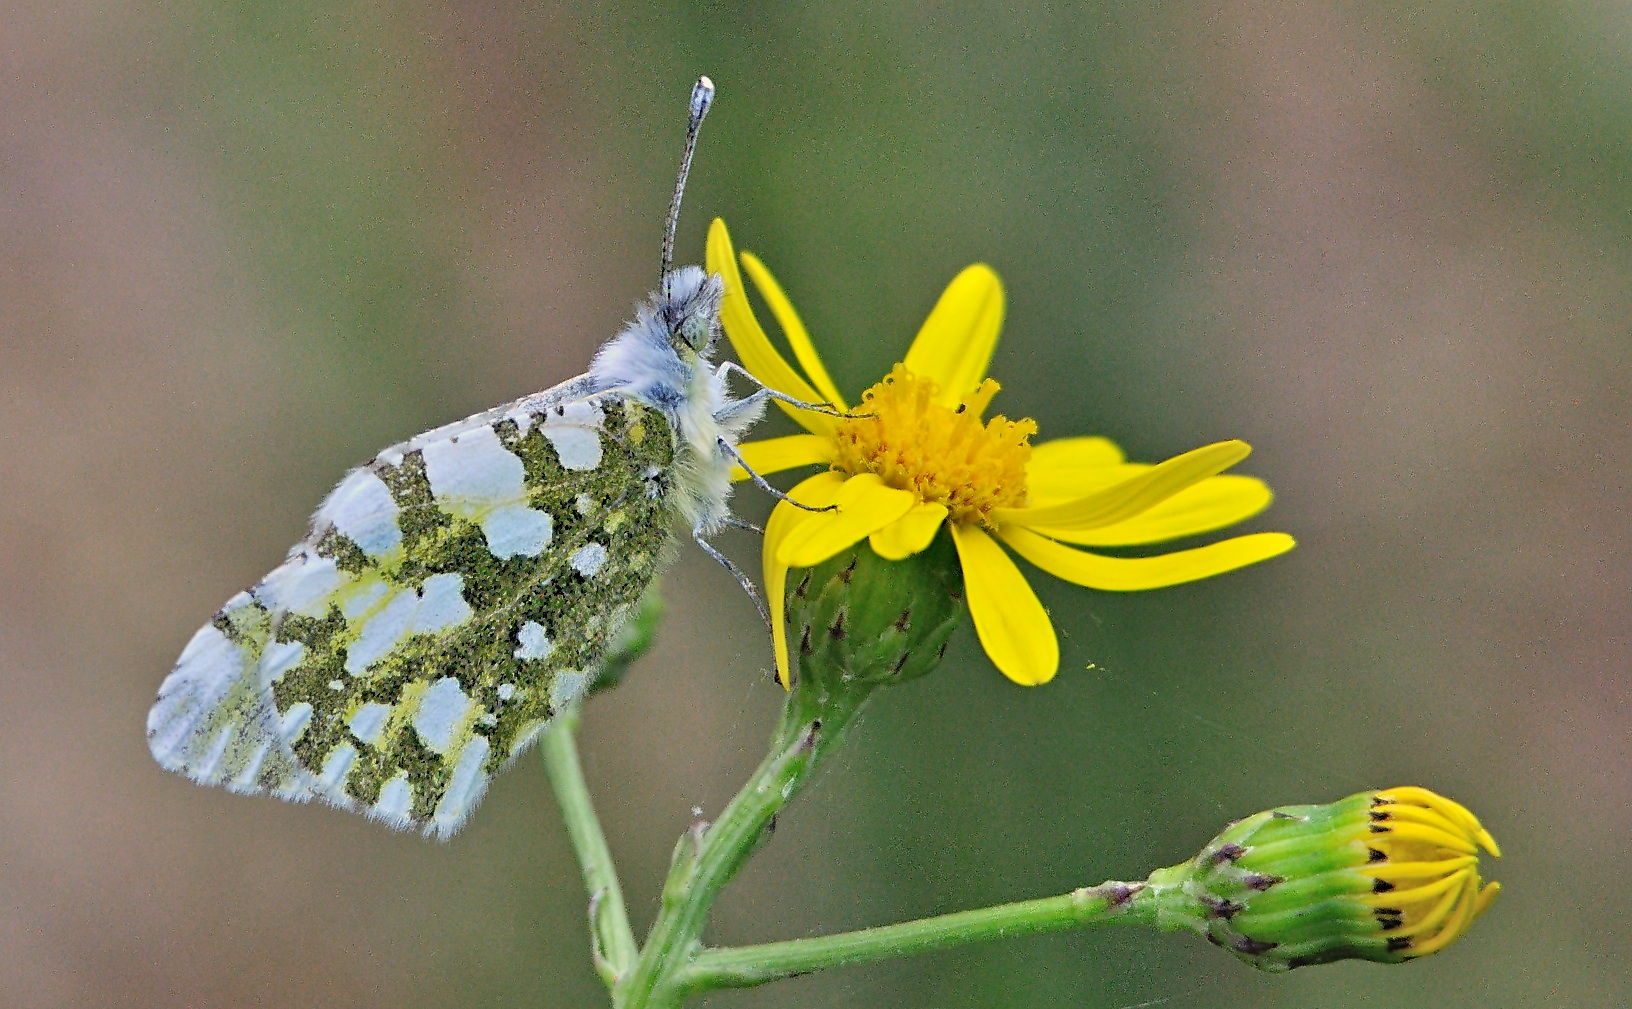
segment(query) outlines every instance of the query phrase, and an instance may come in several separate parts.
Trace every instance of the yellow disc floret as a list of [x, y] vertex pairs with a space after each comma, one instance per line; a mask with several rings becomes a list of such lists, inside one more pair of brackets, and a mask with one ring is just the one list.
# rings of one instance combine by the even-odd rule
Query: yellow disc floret
[[1032, 451], [1028, 440], [1038, 429], [1033, 419], [1012, 421], [998, 415], [983, 423], [980, 416], [1000, 386], [988, 378], [955, 408], [936, 403], [937, 386], [930, 380], [916, 376], [899, 363], [883, 380], [866, 391], [855, 415], [838, 422], [835, 466], [851, 474], [874, 473], [891, 487], [912, 492], [925, 502], [945, 504], [953, 521], [991, 525], [987, 517], [994, 508], [1023, 506], [1026, 502], [1026, 468]]

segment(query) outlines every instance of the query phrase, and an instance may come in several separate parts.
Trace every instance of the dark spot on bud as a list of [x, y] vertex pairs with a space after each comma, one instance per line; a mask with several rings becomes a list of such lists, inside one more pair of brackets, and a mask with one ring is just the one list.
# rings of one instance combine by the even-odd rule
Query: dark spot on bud
[[1209, 932], [1206, 935], [1207, 940], [1214, 945], [1222, 948], [1224, 944], [1215, 936]]
[[1231, 842], [1222, 845], [1208, 856], [1207, 863], [1211, 865], [1220, 865], [1226, 862], [1233, 862], [1245, 855], [1247, 849], [1239, 844]]
[[812, 576], [811, 572], [807, 569], [804, 575], [795, 589], [794, 594], [796, 598], [802, 599], [806, 598], [807, 590]]
[[1283, 877], [1262, 873], [1249, 873], [1243, 878], [1243, 883], [1250, 889], [1258, 891], [1265, 891], [1284, 881]]
[[765, 827], [764, 832], [768, 837], [775, 834], [778, 822], [778, 815], [773, 813], [768, 820]]
[[1202, 896], [1201, 901], [1207, 907], [1209, 916], [1228, 920], [1233, 918], [1243, 909], [1241, 905], [1225, 899], [1209, 896]]
[[564, 416], [565, 408], [565, 404], [556, 404], [555, 411], [558, 416]]
[[1135, 895], [1145, 888], [1145, 884], [1141, 883], [1130, 884], [1117, 881], [1110, 881], [1098, 886], [1080, 889], [1072, 893], [1073, 898], [1085, 899], [1097, 896], [1103, 898], [1110, 909], [1118, 909], [1127, 905]]
[[1313, 965], [1319, 962], [1314, 957], [1295, 957], [1287, 961], [1287, 966], [1288, 970]]
[[842, 584], [849, 584], [851, 580], [859, 559], [858, 557], [852, 557], [850, 563], [837, 575]]
[[1380, 907], [1374, 909], [1374, 914], [1380, 919], [1386, 917], [1399, 918], [1403, 918], [1403, 911], [1395, 908]]
[[936, 660], [938, 662], [943, 659], [947, 646], [948, 642], [943, 642], [937, 651]]
[[816, 718], [811, 721], [799, 742], [799, 748], [807, 752], [814, 749], [821, 732], [822, 722], [821, 718]]
[[910, 621], [911, 609], [903, 609], [903, 610], [893, 625], [898, 632], [904, 633], [910, 628]]
[[811, 630], [811, 626], [807, 623], [803, 629], [799, 648], [801, 655], [810, 655], [813, 651], [810, 640]]
[[1378, 918], [1378, 925], [1382, 931], [1392, 931], [1403, 927], [1403, 919], [1395, 918]]
[[1411, 948], [1411, 939], [1408, 937], [1392, 937], [1388, 939], [1388, 952], [1399, 952]]
[[1376, 823], [1371, 823], [1368, 829], [1373, 833], [1387, 833], [1391, 831], [1390, 827]]
[[1392, 891], [1395, 887], [1395, 883], [1379, 878], [1374, 879], [1372, 889], [1374, 893], [1380, 893]]
[[891, 668], [892, 675], [900, 675], [911, 655], [910, 651], [903, 651]]
[[829, 637], [835, 640], [842, 640], [846, 636], [846, 632], [844, 624], [845, 613], [841, 610], [835, 617], [833, 622], [828, 629]]
[[950, 589], [948, 592], [950, 599], [955, 603], [961, 602], [963, 599], [963, 594], [961, 589]]
[[960, 403], [954, 412], [961, 415], [966, 412], [967, 404]]
[[1297, 820], [1301, 818], [1281, 810], [1275, 810], [1271, 812], [1272, 819], [1285, 820]]
[[1391, 814], [1387, 811], [1373, 809], [1367, 814], [1372, 821], [1385, 821], [1391, 819]]
[[1254, 939], [1249, 936], [1242, 935], [1235, 938], [1231, 946], [1238, 952], [1252, 956], [1261, 955], [1275, 948], [1279, 943]]
[[1387, 860], [1387, 855], [1383, 852], [1377, 849], [1368, 847], [1368, 862], [1378, 862]]

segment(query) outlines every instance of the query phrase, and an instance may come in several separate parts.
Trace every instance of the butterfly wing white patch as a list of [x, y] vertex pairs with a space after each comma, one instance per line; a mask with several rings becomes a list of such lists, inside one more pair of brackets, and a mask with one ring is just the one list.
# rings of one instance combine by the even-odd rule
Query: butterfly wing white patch
[[396, 445], [345, 478], [316, 511], [310, 536], [260, 583], [232, 600], [194, 637], [163, 684], [148, 720], [149, 747], [160, 764], [203, 783], [299, 801], [315, 797], [399, 827], [447, 837], [468, 818], [494, 773], [532, 741], [549, 718], [589, 684], [608, 643], [658, 569], [667, 539], [669, 485], [677, 443], [664, 415], [620, 391], [597, 393], [582, 379]]

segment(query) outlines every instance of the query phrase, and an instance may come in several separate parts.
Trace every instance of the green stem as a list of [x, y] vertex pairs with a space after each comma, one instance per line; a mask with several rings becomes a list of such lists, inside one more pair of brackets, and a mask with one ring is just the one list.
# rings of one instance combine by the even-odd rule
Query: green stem
[[547, 773], [563, 816], [570, 841], [579, 862], [590, 899], [589, 912], [595, 965], [608, 989], [635, 963], [638, 953], [612, 856], [595, 812], [582, 771], [575, 740], [580, 708], [574, 705], [558, 714], [544, 731], [541, 745]]
[[825, 694], [798, 689], [790, 695], [767, 757], [711, 827], [698, 824], [680, 840], [663, 890], [660, 910], [633, 971], [614, 989], [615, 1004], [623, 1009], [653, 1009], [678, 1005], [688, 992], [678, 981], [701, 947], [701, 936], [716, 898], [766, 836], [772, 820], [803, 784], [823, 755], [838, 743], [870, 691], [858, 690]]
[[877, 961], [983, 940], [1118, 922], [1148, 924], [1154, 920], [1155, 908], [1144, 885], [1110, 882], [1058, 896], [1002, 905], [828, 936], [744, 947], [713, 949], [697, 953], [675, 979], [682, 991], [754, 986], [826, 968]]

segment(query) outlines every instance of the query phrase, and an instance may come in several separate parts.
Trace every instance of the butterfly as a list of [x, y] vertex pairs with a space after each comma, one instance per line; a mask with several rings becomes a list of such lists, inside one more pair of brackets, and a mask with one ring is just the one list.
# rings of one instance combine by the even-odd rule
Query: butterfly
[[394, 445], [346, 476], [315, 511], [309, 535], [259, 584], [233, 597], [186, 645], [147, 717], [148, 745], [159, 764], [203, 784], [300, 802], [317, 799], [396, 827], [446, 839], [464, 825], [495, 773], [530, 746], [554, 714], [584, 694], [609, 646], [672, 551], [669, 528], [679, 521], [752, 592], [752, 585], [705, 540], [731, 520], [727, 502], [737, 441], [776, 394], [764, 388], [734, 399], [727, 383], [729, 365], [709, 361], [718, 330], [723, 281], [694, 266], [671, 268], [676, 219], [700, 124], [713, 99], [713, 84], [704, 76], [693, 87], [684, 156], [666, 225], [660, 286], [595, 357], [586, 375]]

